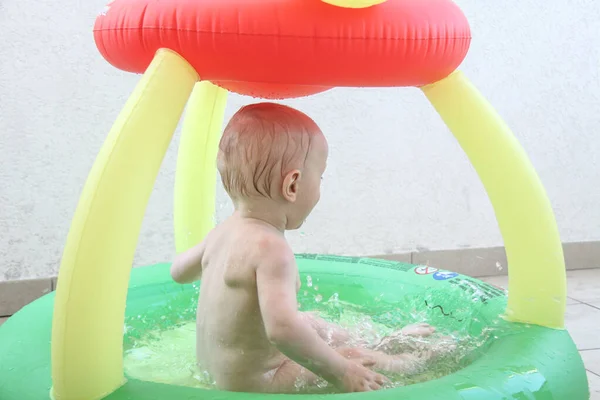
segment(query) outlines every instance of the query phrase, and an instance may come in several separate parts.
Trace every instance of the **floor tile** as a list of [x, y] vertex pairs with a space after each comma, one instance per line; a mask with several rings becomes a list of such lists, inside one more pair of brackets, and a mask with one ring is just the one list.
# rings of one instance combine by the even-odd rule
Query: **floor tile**
[[567, 297], [566, 302], [567, 307], [569, 305], [580, 304], [580, 302], [570, 297]]
[[585, 304], [573, 304], [567, 306], [565, 317], [566, 328], [567, 328], [579, 350], [594, 349], [600, 348], [600, 324], [596, 321], [600, 321], [600, 310]]
[[596, 350], [589, 350], [581, 351], [580, 353], [584, 362], [585, 366], [587, 370], [596, 374], [600, 376], [600, 347]]
[[26, 305], [51, 291], [51, 282], [49, 278], [41, 278], [39, 279], [35, 279], [8, 281], [0, 282], [0, 315], [5, 316], [14, 314]]
[[[508, 276], [491, 276], [493, 277], [488, 277], [478, 278], [486, 282], [491, 284], [502, 288], [507, 289], [508, 285]], [[580, 302], [570, 297], [567, 297], [566, 304], [568, 305], [575, 304], [579, 304]], [[599, 283], [600, 285], [600, 280]]]
[[569, 296], [581, 302], [588, 303], [600, 303], [600, 269], [588, 269], [586, 270], [581, 270], [567, 271], [568, 289]]
[[589, 400], [600, 400], [600, 376], [594, 374], [590, 372], [587, 373], [589, 387], [591, 396]]
[[489, 277], [485, 277], [479, 278], [483, 281], [502, 288], [506, 289], [508, 285], [508, 276], [493, 276]]
[[565, 261], [568, 269], [578, 269], [599, 268], [600, 266], [598, 260], [600, 260], [600, 242], [596, 241], [591, 242], [571, 242], [563, 244], [563, 249]]

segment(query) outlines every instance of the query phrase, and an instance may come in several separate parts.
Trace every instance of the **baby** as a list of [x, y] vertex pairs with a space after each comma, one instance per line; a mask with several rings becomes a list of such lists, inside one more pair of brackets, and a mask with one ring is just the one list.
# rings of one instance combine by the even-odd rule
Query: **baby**
[[[298, 312], [297, 293], [301, 284], [294, 255], [284, 236], [286, 230], [299, 229], [319, 200], [321, 179], [326, 168], [328, 149], [326, 139], [314, 121], [304, 114], [286, 106], [269, 103], [261, 103], [244, 107], [235, 114], [225, 129], [219, 148], [218, 167], [225, 188], [235, 207], [234, 214], [208, 234], [204, 241], [178, 256], [172, 265], [171, 274], [176, 283], [189, 283], [202, 278], [197, 313], [197, 356], [200, 367], [208, 371], [220, 390], [272, 393], [289, 393], [316, 390], [319, 376], [346, 393], [381, 389], [387, 379], [377, 372], [408, 373], [417, 371], [431, 354], [406, 354], [390, 355], [363, 347], [350, 346], [351, 338], [348, 332], [309, 313]], [[399, 335], [430, 335], [435, 330], [425, 323], [403, 329]]]

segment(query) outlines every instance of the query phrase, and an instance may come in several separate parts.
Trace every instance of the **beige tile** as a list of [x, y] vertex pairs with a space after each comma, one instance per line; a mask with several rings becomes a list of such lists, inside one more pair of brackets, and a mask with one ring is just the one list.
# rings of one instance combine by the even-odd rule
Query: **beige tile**
[[580, 304], [580, 302], [570, 297], [567, 297], [566, 302], [567, 307], [569, 305]]
[[600, 347], [595, 350], [590, 350], [580, 351], [580, 353], [584, 362], [585, 366], [587, 370], [596, 374], [600, 376]]
[[582, 302], [589, 303], [600, 303], [600, 269], [588, 269], [586, 270], [567, 271], [569, 296]]
[[506, 289], [508, 286], [508, 276], [489, 276], [485, 277], [478, 278], [484, 281]]
[[0, 326], [9, 318], [7, 317], [0, 317]]
[[389, 254], [383, 255], [369, 256], [369, 258], [374, 258], [393, 261], [401, 262], [406, 263], [411, 263], [411, 259], [412, 257], [411, 253], [403, 253], [401, 254]]
[[446, 269], [466, 275], [477, 277], [485, 276], [506, 275], [507, 271], [507, 264], [505, 252], [503, 247], [496, 247], [492, 248], [466, 249], [414, 252], [412, 259], [413, 264], [420, 264], [427, 265], [442, 269]]
[[[483, 280], [483, 281], [502, 288], [507, 289], [508, 287], [508, 276], [492, 276], [490, 277], [483, 277], [479, 279]], [[567, 305], [576, 304], [580, 304], [580, 302], [576, 300], [571, 297], [567, 297], [566, 302]]]
[[[507, 271], [506, 267], [507, 263], [504, 247], [491, 247], [487, 248], [467, 248], [446, 250], [421, 251], [412, 253], [412, 262], [416, 264], [424, 264], [451, 270], [472, 276], [489, 276], [506, 275]], [[567, 270], [573, 270], [600, 268], [600, 241], [593, 242], [575, 242], [562, 244]], [[406, 254], [377, 256], [377, 258], [389, 259], [407, 262]]]
[[599, 240], [594, 242], [575, 242], [563, 244], [563, 250], [567, 269], [577, 269], [600, 268], [600, 244]]
[[478, 278], [483, 281], [496, 286], [500, 287], [504, 289], [507, 289], [508, 285], [508, 276], [487, 276], [489, 277], [484, 277]]
[[566, 326], [579, 350], [592, 349], [600, 348], [600, 324], [597, 323], [600, 321], [600, 310], [585, 304], [574, 304], [567, 306], [565, 317]]
[[590, 400], [600, 400], [600, 376], [594, 374], [588, 371], [587, 375], [590, 392], [591, 398], [590, 396]]
[[24, 306], [35, 300], [45, 294], [51, 292], [51, 282], [49, 278], [42, 279], [21, 280], [13, 281], [8, 281], [0, 282], [0, 316], [8, 316], [14, 314]]

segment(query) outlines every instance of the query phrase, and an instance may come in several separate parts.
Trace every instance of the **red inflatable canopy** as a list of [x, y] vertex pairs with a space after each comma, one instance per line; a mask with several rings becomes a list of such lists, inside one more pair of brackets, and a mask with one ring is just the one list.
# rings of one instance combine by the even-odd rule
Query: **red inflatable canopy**
[[95, 22], [94, 35], [97, 46], [104, 58], [117, 68], [130, 72], [143, 73], [159, 48], [168, 48], [182, 55], [197, 71], [201, 79], [211, 81], [234, 92], [265, 98], [285, 98], [312, 94], [337, 86], [369, 87], [404, 86], [422, 86], [444, 78], [456, 69], [466, 56], [471, 40], [469, 25], [463, 13], [451, 0], [391, 0], [372, 7], [360, 9], [341, 8], [316, 0], [116, 0], [108, 5]]

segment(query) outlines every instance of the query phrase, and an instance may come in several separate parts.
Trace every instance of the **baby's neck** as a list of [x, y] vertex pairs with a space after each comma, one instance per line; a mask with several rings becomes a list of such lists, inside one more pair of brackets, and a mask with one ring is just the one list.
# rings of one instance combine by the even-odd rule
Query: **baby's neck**
[[272, 226], [279, 231], [283, 233], [285, 231], [287, 224], [287, 218], [282, 206], [274, 200], [267, 199], [255, 200], [246, 199], [242, 201], [237, 201], [234, 203], [235, 209], [234, 215], [236, 215], [240, 218], [252, 219], [260, 221]]

